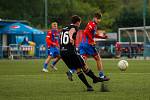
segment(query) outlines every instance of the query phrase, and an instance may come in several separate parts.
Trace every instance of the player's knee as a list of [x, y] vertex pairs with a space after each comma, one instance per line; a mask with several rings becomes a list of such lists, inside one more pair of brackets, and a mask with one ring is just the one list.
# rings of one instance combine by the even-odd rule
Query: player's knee
[[96, 56], [93, 56], [96, 61], [100, 61], [101, 59], [99, 55], [94, 55]]
[[98, 56], [94, 56], [94, 58], [97, 62], [99, 59], [99, 57]]
[[81, 70], [77, 72], [77, 75], [81, 75], [79, 74], [83, 73]]
[[62, 57], [59, 55], [56, 57], [59, 59]]
[[79, 68], [76, 69], [77, 74], [81, 72], [81, 69]]
[[47, 60], [50, 60], [51, 58], [50, 54], [47, 58]]
[[88, 67], [87, 69], [83, 70], [85, 74], [89, 72], [89, 71]]
[[87, 60], [87, 55], [82, 55], [83, 59], [86, 60]]

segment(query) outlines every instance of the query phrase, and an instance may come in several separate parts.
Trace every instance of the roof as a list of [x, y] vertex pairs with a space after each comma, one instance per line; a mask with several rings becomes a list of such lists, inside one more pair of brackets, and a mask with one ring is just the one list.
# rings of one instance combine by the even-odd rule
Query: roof
[[3, 28], [2, 28], [0, 33], [3, 34], [44, 34], [44, 32], [35, 28], [29, 26], [21, 23], [14, 23], [12, 24], [11, 24], [7, 26], [6, 26]]

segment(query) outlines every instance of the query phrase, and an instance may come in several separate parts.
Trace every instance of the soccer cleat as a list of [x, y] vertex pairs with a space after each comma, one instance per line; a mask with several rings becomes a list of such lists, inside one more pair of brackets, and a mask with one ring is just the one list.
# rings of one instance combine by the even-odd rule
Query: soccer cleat
[[50, 64], [51, 68], [55, 71], [58, 70], [55, 66], [51, 65]]
[[111, 79], [105, 76], [103, 78], [97, 77], [97, 79], [94, 79], [93, 82], [94, 83], [106, 81], [109, 81]]
[[47, 74], [48, 70], [44, 68], [43, 67], [42, 72], [46, 72]]
[[93, 83], [103, 82], [103, 78], [98, 77], [95, 79], [93, 79]]
[[73, 81], [72, 74], [69, 70], [67, 73], [66, 71], [67, 76], [70, 81]]
[[109, 81], [111, 79], [105, 76], [104, 77], [103, 79], [102, 77], [103, 81]]
[[94, 89], [90, 86], [91, 87], [87, 87], [87, 91], [94, 91]]

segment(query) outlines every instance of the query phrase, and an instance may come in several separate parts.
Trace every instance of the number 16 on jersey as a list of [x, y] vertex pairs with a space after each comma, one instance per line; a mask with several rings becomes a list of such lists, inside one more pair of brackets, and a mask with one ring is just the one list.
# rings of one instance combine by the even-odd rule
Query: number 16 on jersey
[[61, 32], [61, 44], [64, 44], [65, 45], [69, 43], [69, 32], [67, 31], [65, 32]]

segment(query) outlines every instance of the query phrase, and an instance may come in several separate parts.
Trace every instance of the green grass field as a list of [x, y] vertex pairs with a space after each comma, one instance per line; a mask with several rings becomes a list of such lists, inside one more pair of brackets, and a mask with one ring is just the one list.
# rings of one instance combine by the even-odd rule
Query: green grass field
[[[94, 88], [95, 91], [91, 92], [87, 92], [85, 86], [81, 83], [76, 74], [73, 75], [74, 80], [73, 82], [69, 81], [66, 76], [65, 72], [67, 71], [67, 68], [63, 62], [61, 60], [57, 65], [58, 71], [54, 72], [49, 69], [51, 71], [48, 73], [42, 73], [41, 71], [44, 60], [43, 59], [41, 60], [13, 60], [15, 61], [9, 60], [0, 60], [0, 100], [150, 100], [150, 60], [129, 60], [129, 67], [126, 72], [122, 72], [117, 68], [117, 64], [118, 60], [103, 60], [106, 75], [110, 76], [111, 80], [107, 83], [108, 89], [109, 87], [110, 92], [100, 92], [101, 84], [102, 83], [93, 84], [91, 79], [87, 78]], [[88, 60], [88, 64], [91, 69], [98, 75], [98, 71], [96, 69], [96, 65], [94, 61], [92, 60]]]

